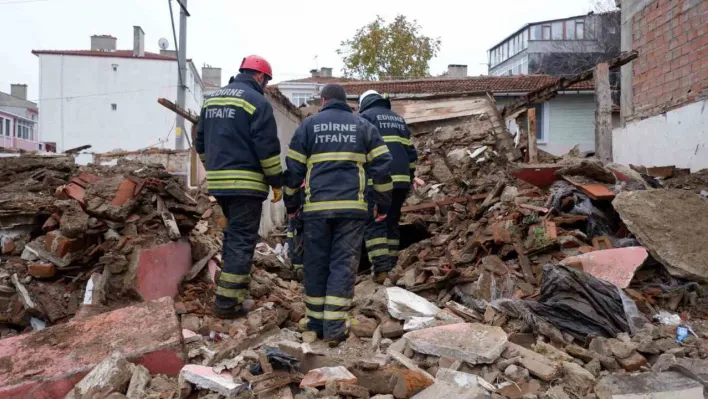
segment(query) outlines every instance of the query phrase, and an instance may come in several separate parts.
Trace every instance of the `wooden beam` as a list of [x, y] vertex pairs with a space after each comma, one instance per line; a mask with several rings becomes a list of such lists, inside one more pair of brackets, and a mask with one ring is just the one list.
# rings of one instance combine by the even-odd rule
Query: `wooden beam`
[[[554, 83], [547, 85], [527, 94], [526, 96], [521, 97], [512, 103], [504, 107], [501, 114], [505, 117], [514, 113], [518, 110], [527, 107], [531, 104], [548, 101], [557, 95], [559, 91], [566, 90], [576, 83], [593, 79], [595, 67], [569, 78], [561, 78]], [[618, 56], [606, 62], [611, 70], [616, 69], [638, 58], [638, 53], [636, 50], [631, 52], [624, 52]]]
[[601, 63], [596, 66], [594, 74], [596, 107], [595, 120], [595, 152], [597, 157], [603, 162], [608, 163], [612, 162], [613, 157], [612, 150], [612, 106], [611, 91], [609, 77], [609, 65], [606, 63]]
[[528, 153], [529, 163], [533, 164], [538, 163], [537, 138], [536, 128], [536, 109], [531, 107], [528, 111], [529, 130], [528, 133]]
[[403, 207], [401, 210], [402, 213], [430, 209], [446, 205], [450, 205], [456, 203], [463, 203], [467, 202], [471, 200], [481, 200], [487, 198], [488, 194], [484, 193], [483, 194], [467, 195], [469, 196], [459, 197], [453, 198], [435, 202], [426, 203], [415, 205]]

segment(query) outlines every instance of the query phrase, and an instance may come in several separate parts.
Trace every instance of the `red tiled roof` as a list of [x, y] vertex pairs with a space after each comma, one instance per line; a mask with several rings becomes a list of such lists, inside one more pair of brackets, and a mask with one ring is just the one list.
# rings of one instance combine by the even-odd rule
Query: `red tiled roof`
[[[348, 95], [359, 95], [368, 90], [373, 89], [381, 93], [394, 94], [431, 94], [477, 92], [506, 93], [527, 93], [556, 82], [560, 78], [546, 75], [520, 75], [516, 76], [484, 76], [460, 78], [436, 78], [412, 80], [376, 81], [341, 83]], [[570, 90], [594, 90], [594, 84], [591, 80], [572, 85]]]
[[322, 84], [333, 83], [359, 82], [362, 80], [340, 77], [308, 77], [305, 78], [290, 80], [279, 82], [279, 84], [284, 83], [318, 83]]
[[[156, 53], [145, 52], [144, 57], [135, 57], [133, 54], [133, 50], [100, 51], [91, 50], [33, 50], [31, 54], [38, 55], [43, 54], [58, 55], [81, 56], [106, 57], [127, 58], [135, 58], [155, 60], [164, 60], [175, 61], [176, 57], [169, 55], [164, 55]], [[191, 59], [186, 60], [191, 62]]]

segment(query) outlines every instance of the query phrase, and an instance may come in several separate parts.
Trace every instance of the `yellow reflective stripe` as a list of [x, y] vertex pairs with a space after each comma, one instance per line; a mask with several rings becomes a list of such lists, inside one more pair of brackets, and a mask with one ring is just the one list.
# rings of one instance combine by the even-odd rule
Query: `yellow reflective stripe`
[[218, 97], [214, 98], [211, 98], [205, 101], [204, 106], [205, 108], [213, 106], [232, 106], [244, 109], [247, 113], [251, 114], [255, 113], [256, 109], [254, 105], [247, 101], [241, 98], [223, 97]]
[[281, 156], [277, 155], [270, 158], [263, 160], [260, 161], [261, 166], [264, 168], [269, 168], [280, 164], [280, 157]]
[[348, 320], [348, 314], [347, 312], [337, 311], [329, 311], [325, 310], [323, 319], [326, 320]]
[[326, 211], [329, 210], [344, 210], [351, 209], [367, 211], [368, 210], [366, 202], [358, 201], [319, 201], [321, 202], [309, 203], [304, 204], [304, 212]]
[[409, 165], [409, 169], [415, 169], [416, 167], [416, 163], [414, 162], [410, 162]]
[[371, 247], [376, 245], [387, 244], [387, 242], [388, 242], [386, 238], [377, 238], [369, 240], [368, 239], [365, 243], [366, 247]]
[[282, 173], [283, 170], [281, 164], [276, 165], [268, 168], [264, 168], [264, 172], [266, 176], [271, 176], [276, 175]]
[[410, 183], [411, 181], [410, 175], [392, 175], [392, 181], [395, 183]]
[[241, 300], [245, 299], [246, 295], [247, 295], [248, 289], [229, 289], [218, 286], [216, 290], [216, 295], [229, 298], [233, 298]]
[[239, 179], [253, 180], [255, 181], [264, 182], [265, 178], [263, 174], [256, 172], [244, 170], [216, 170], [212, 171], [207, 171], [207, 180], [216, 180]]
[[284, 189], [285, 194], [291, 196], [297, 194], [300, 190], [300, 188], [295, 188], [295, 189], [285, 186]]
[[246, 189], [251, 190], [262, 191], [267, 193], [269, 190], [267, 185], [262, 183], [245, 181], [210, 181], [207, 188], [216, 190], [225, 189]]
[[293, 266], [294, 270], [298, 270], [303, 268], [305, 266], [302, 264], [293, 264]]
[[365, 182], [366, 180], [366, 174], [362, 163], [357, 163], [359, 175], [359, 187], [358, 200], [362, 202], [366, 199], [364, 195], [366, 186]]
[[306, 203], [310, 203], [311, 193], [310, 180], [312, 169], [312, 164], [308, 164], [307, 167], [307, 171], [305, 179], [306, 202]]
[[233, 283], [246, 283], [250, 281], [250, 275], [241, 275], [222, 272], [220, 275], [220, 281], [223, 281]]
[[389, 254], [389, 250], [388, 248], [384, 248], [382, 249], [378, 249], [373, 251], [369, 251], [368, 253], [369, 259], [373, 259], [373, 258], [381, 256], [388, 256]]
[[373, 149], [372, 151], [368, 153], [366, 157], [369, 162], [381, 155], [389, 152], [388, 148], [386, 145], [382, 145]]
[[324, 319], [324, 313], [322, 312], [317, 312], [306, 309], [306, 316], [311, 318], [320, 320]]
[[393, 190], [393, 183], [387, 183], [383, 184], [374, 184], [373, 187], [375, 191], [380, 192], [385, 192]]
[[394, 136], [382, 136], [384, 142], [389, 143], [393, 143], [395, 142], [400, 143], [404, 145], [408, 146], [412, 145], [410, 139], [402, 138], [404, 137]]
[[352, 302], [352, 298], [348, 298], [333, 296], [326, 296], [325, 301], [325, 305], [341, 306], [345, 307], [346, 306], [351, 306]]
[[397, 250], [389, 250], [389, 256], [399, 256], [399, 251]]
[[362, 154], [350, 152], [330, 152], [326, 153], [322, 153], [311, 155], [307, 162], [310, 163], [314, 163], [332, 161], [345, 161], [358, 162], [362, 163], [366, 162], [366, 156]]
[[373, 179], [368, 179], [367, 181], [367, 185], [369, 185], [369, 186], [373, 185]]
[[396, 239], [388, 239], [387, 243], [392, 246], [396, 246], [400, 245], [400, 241]]
[[286, 156], [296, 161], [300, 162], [304, 164], [307, 162], [307, 157], [304, 155], [296, 151], [291, 148], [290, 147]]
[[325, 303], [325, 297], [315, 297], [305, 296], [305, 301], [307, 304], [316, 305], [324, 305]]
[[294, 238], [294, 233], [292, 232], [287, 232], [287, 238]]

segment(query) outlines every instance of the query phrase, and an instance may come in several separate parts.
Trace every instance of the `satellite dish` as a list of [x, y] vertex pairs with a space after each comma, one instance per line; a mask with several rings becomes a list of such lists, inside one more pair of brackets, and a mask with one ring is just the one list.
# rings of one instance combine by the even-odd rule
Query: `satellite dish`
[[165, 38], [160, 38], [158, 42], [159, 47], [163, 50], [167, 50], [169, 46], [169, 41]]

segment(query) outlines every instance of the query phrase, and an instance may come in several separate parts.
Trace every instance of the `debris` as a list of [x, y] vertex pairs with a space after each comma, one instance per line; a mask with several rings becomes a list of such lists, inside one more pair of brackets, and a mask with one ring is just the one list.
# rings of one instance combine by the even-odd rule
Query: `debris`
[[646, 358], [637, 352], [633, 352], [630, 356], [624, 359], [617, 359], [620, 366], [629, 372], [635, 372], [639, 370], [648, 363]]
[[354, 384], [358, 383], [358, 379], [343, 366], [339, 366], [337, 367], [326, 367], [310, 370], [303, 379], [300, 384], [300, 388], [310, 387], [311, 388], [324, 387], [328, 381], [344, 382]]
[[448, 398], [471, 399], [483, 398], [487, 396], [487, 391], [481, 386], [479, 377], [475, 375], [459, 372], [447, 369], [440, 369], [436, 375], [435, 383], [413, 397], [416, 399], [429, 399]]
[[212, 249], [207, 255], [195, 263], [190, 270], [184, 277], [184, 281], [190, 281], [197, 277], [199, 274], [212, 258], [216, 255], [217, 251]]
[[511, 399], [521, 399], [529, 395], [535, 396], [542, 388], [538, 380], [533, 379], [527, 382], [523, 382], [516, 384], [508, 383], [499, 390], [499, 394]]
[[412, 317], [433, 317], [439, 313], [441, 309], [419, 296], [413, 293], [398, 287], [391, 287], [386, 289], [386, 293], [388, 302], [388, 311], [392, 317], [401, 320], [406, 320]]
[[515, 344], [508, 342], [506, 348], [502, 355], [505, 359], [520, 358], [519, 362], [521, 366], [529, 370], [530, 374], [535, 376], [546, 382], [550, 382], [561, 376], [561, 367], [560, 365], [541, 355]]
[[595, 388], [595, 392], [599, 399], [623, 399], [646, 398], [666, 398], [699, 399], [703, 399], [703, 385], [676, 372], [663, 372], [661, 373], [644, 373], [633, 375], [611, 374], [601, 379]]
[[133, 372], [127, 391], [126, 395], [127, 399], [141, 399], [147, 396], [148, 383], [149, 384], [151, 379], [149, 371], [144, 367], [139, 365], [134, 367]]
[[580, 396], [584, 396], [592, 390], [595, 385], [596, 380], [593, 374], [576, 363], [568, 362], [563, 362], [562, 366], [563, 370], [563, 378], [566, 385], [570, 391]]
[[372, 337], [378, 326], [378, 323], [374, 319], [361, 315], [357, 315], [355, 319], [352, 323], [351, 332], [358, 337]]
[[57, 272], [57, 269], [55, 265], [50, 263], [29, 263], [27, 273], [31, 276], [37, 278], [50, 278], [55, 276]]
[[398, 374], [396, 383], [393, 390], [393, 394], [395, 398], [400, 399], [413, 397], [420, 392], [434, 384], [434, 380], [425, 373], [415, 370], [404, 370]]
[[[506, 333], [500, 328], [477, 323], [473, 324], [453, 324], [411, 332], [404, 335], [404, 339], [415, 351], [426, 354], [451, 358], [463, 361], [470, 364], [491, 363], [498, 359], [504, 350], [507, 339]], [[446, 337], [442, 341], [440, 337]]]
[[650, 253], [653, 257], [664, 265], [672, 276], [702, 282], [708, 282], [708, 264], [704, 261], [708, 256], [708, 248], [705, 244], [705, 231], [703, 227], [708, 225], [708, 203], [698, 195], [681, 190], [649, 190], [621, 192], [612, 203], [627, 227]]
[[18, 274], [13, 274], [11, 278], [12, 282], [16, 289], [20, 299], [26, 310], [35, 315], [41, 315], [42, 312], [38, 304], [33, 300], [25, 286], [21, 283], [17, 275]]
[[113, 393], [121, 393], [125, 391], [132, 377], [135, 366], [124, 359], [120, 354], [116, 353], [107, 358], [99, 363], [66, 395], [65, 399], [80, 399], [86, 397], [101, 396], [105, 397]]
[[191, 364], [184, 366], [180, 373], [180, 379], [193, 384], [200, 388], [213, 391], [227, 397], [238, 394], [239, 391], [244, 388], [244, 384], [239, 384], [234, 382], [231, 373], [227, 372], [217, 373], [213, 371], [211, 367]]
[[404, 335], [405, 332], [403, 326], [398, 321], [389, 319], [383, 322], [380, 326], [381, 330], [381, 333], [384, 338], [398, 338]]
[[528, 380], [530, 375], [528, 370], [522, 367], [517, 366], [512, 364], [507, 367], [504, 371], [504, 375], [511, 380], [518, 383], [524, 381]]
[[637, 269], [644, 263], [648, 256], [647, 250], [642, 247], [628, 247], [624, 248], [610, 249], [592, 252], [578, 256], [568, 257], [560, 263], [566, 265], [581, 264], [582, 270], [599, 279], [607, 281], [622, 289], [627, 288], [632, 280]]

